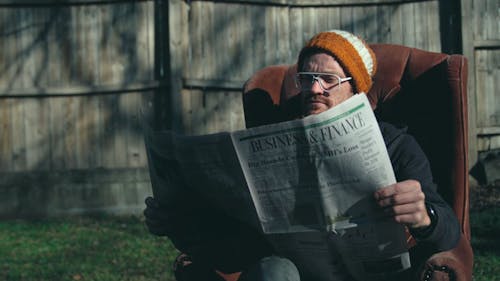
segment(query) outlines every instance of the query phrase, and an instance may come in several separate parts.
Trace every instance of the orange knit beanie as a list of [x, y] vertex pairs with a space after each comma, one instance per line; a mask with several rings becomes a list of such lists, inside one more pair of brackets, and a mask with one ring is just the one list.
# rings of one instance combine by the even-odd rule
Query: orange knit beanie
[[348, 76], [351, 76], [356, 93], [367, 93], [370, 89], [372, 85], [372, 78], [376, 71], [376, 60], [375, 55], [369, 46], [362, 39], [355, 35], [345, 31], [339, 30], [332, 30], [323, 32], [317, 34], [309, 40], [305, 46], [301, 51], [299, 55], [298, 62], [299, 71], [302, 70], [304, 59], [311, 54], [310, 51], [315, 50], [321, 50], [325, 51], [334, 57], [342, 67]]

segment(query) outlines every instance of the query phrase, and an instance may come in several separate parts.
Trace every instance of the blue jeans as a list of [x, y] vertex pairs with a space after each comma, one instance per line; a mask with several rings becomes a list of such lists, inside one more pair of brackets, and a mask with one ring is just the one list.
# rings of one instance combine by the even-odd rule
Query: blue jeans
[[300, 276], [298, 270], [294, 264], [288, 259], [276, 256], [270, 256], [263, 258], [242, 273], [239, 281], [300, 281]]

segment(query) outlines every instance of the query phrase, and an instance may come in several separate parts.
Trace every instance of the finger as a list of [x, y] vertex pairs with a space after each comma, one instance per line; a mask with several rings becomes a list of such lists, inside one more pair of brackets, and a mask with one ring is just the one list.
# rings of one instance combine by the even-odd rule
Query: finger
[[145, 204], [149, 207], [155, 208], [159, 208], [159, 203], [158, 205], [157, 199], [156, 201], [153, 197], [149, 196], [145, 199]]
[[374, 195], [376, 200], [379, 200], [388, 197], [392, 196], [395, 194], [410, 192], [416, 189], [421, 190], [420, 184], [418, 181], [412, 180], [408, 180], [400, 182], [399, 182], [380, 189], [375, 192]]
[[414, 203], [409, 203], [411, 204], [397, 205], [393, 206], [389, 208], [386, 208], [384, 211], [393, 215], [393, 216], [413, 214], [419, 213], [423, 213], [422, 214], [426, 212], [425, 205], [426, 204]]
[[[417, 227], [426, 226], [430, 224], [430, 219], [425, 211], [416, 211], [414, 212], [410, 211], [410, 210], [415, 207], [407, 207], [409, 208], [400, 212], [402, 213], [395, 214], [393, 217], [394, 221], [398, 222], [399, 223], [404, 224], [410, 227]], [[417, 210], [421, 209], [422, 208], [418, 207]], [[400, 211], [395, 211], [398, 212]]]
[[415, 213], [411, 214], [408, 214], [396, 216], [394, 218], [395, 221], [401, 224], [403, 224], [411, 228], [425, 227], [426, 226], [430, 225], [430, 219], [424, 215], [419, 213]]
[[397, 205], [401, 205], [422, 202], [422, 204], [425, 200], [425, 195], [421, 190], [415, 189], [415, 190], [404, 193], [399, 193], [394, 195], [377, 201], [377, 202], [381, 207], [385, 207]]
[[398, 223], [403, 224], [410, 226], [414, 225], [417, 219], [416, 218], [415, 214], [405, 214], [403, 215], [398, 215], [393, 217], [396, 222]]

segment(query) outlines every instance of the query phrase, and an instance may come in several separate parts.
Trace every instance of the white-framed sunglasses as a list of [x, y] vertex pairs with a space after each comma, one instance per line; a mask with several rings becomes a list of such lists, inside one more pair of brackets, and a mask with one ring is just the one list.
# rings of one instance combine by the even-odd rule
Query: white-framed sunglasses
[[344, 82], [348, 81], [352, 79], [352, 77], [347, 77], [343, 78], [336, 74], [329, 73], [313, 72], [298, 72], [295, 78], [296, 88], [303, 90], [308, 90], [311, 88], [315, 81], [317, 81], [321, 88], [324, 92], [329, 93], [335, 89], [340, 89], [340, 85]]

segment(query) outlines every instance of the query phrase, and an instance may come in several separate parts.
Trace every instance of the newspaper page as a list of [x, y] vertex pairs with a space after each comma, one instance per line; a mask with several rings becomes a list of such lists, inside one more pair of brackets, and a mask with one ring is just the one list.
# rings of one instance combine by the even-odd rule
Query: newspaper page
[[[283, 242], [283, 235], [271, 235], [280, 239], [272, 239], [296, 261], [310, 253], [332, 252], [325, 245], [331, 245], [357, 280], [374, 280], [379, 277], [383, 279], [388, 272], [397, 272], [410, 267], [403, 226], [385, 219], [380, 209], [375, 206], [372, 193], [377, 189], [395, 183], [395, 177], [377, 121], [365, 95], [355, 95], [348, 100], [325, 112], [297, 120], [235, 132], [231, 135], [264, 233], [273, 234], [287, 233], [292, 245], [309, 245], [305, 247], [292, 247]], [[300, 265], [306, 268], [323, 263], [324, 270], [311, 269], [317, 272], [342, 272], [338, 268], [339, 261], [331, 257], [320, 262], [318, 258]], [[320, 280], [333, 280], [334, 276], [315, 276]]]
[[210, 203], [236, 218], [260, 229], [260, 223], [234, 148], [231, 139], [230, 134], [226, 132], [200, 136], [187, 136], [168, 131], [160, 131], [154, 132], [149, 129], [146, 133], [145, 144], [148, 155], [150, 174], [153, 187], [153, 195], [161, 205], [169, 207], [189, 202], [190, 192], [195, 192]]
[[217, 207], [261, 230], [274, 245], [280, 254], [293, 260], [301, 272], [319, 281], [336, 280], [349, 280], [348, 271], [356, 280], [375, 280], [409, 267], [409, 260], [403, 226], [384, 220], [372, 197], [375, 190], [396, 182], [378, 125], [365, 95], [356, 95], [343, 103], [323, 113], [296, 120], [229, 133], [222, 133], [200, 136], [184, 136], [169, 131], [147, 132], [145, 140], [154, 197], [163, 205], [173, 208], [185, 208], [184, 203], [190, 198], [190, 192], [196, 192]]

